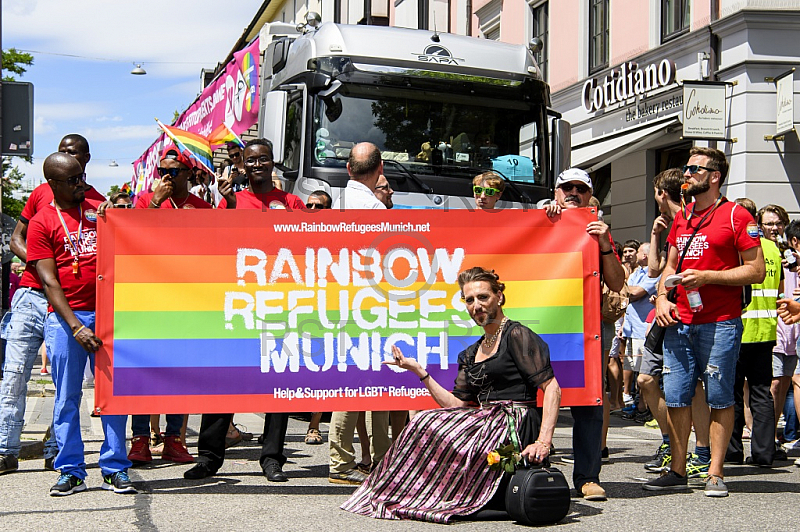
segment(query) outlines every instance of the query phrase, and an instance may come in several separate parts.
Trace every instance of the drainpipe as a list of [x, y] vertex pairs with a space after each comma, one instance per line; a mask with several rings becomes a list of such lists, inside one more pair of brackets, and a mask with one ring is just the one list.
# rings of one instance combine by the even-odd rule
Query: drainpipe
[[472, 36], [472, 20], [473, 16], [472, 9], [472, 0], [467, 0], [466, 3], [467, 18], [466, 27], [466, 36]]

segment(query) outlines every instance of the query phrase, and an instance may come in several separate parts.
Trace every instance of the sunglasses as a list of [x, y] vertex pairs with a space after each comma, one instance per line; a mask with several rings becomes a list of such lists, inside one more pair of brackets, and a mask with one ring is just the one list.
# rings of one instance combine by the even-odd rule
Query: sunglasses
[[387, 192], [390, 188], [390, 186], [389, 185], [385, 185], [383, 186], [376, 186], [375, 189], [377, 190], [381, 190]]
[[237, 153], [229, 153], [229, 158], [233, 159], [241, 157], [241, 153], [239, 152], [235, 152]]
[[682, 167], [684, 173], [688, 172], [693, 175], [698, 173], [698, 170], [702, 169], [711, 172], [717, 171], [718, 170], [700, 165], [686, 165]]
[[584, 184], [567, 183], [563, 183], [557, 187], [564, 192], [569, 193], [575, 190], [580, 194], [584, 194], [590, 191], [590, 187]]
[[70, 186], [76, 186], [80, 183], [86, 183], [86, 173], [82, 173], [77, 175], [69, 177], [63, 180], [53, 179], [51, 180], [58, 182], [63, 182]]
[[318, 203], [306, 203], [306, 208], [309, 209], [324, 209], [326, 208], [322, 205]]
[[488, 197], [491, 197], [497, 194], [500, 190], [493, 188], [489, 187], [473, 186], [473, 191], [475, 196], [479, 196], [484, 194]]
[[184, 169], [174, 168], [166, 168], [158, 167], [157, 171], [160, 177], [164, 177], [168, 175], [174, 178], [178, 176]]
[[134, 208], [134, 205], [132, 203], [129, 203], [125, 204], [116, 204], [112, 207], [117, 208], [130, 209]]

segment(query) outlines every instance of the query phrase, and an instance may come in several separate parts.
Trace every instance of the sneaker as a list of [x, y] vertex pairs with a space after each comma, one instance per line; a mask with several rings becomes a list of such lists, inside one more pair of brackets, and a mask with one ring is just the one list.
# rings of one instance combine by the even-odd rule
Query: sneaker
[[165, 436], [163, 446], [163, 450], [161, 456], [163, 460], [179, 463], [190, 463], [194, 462], [194, 458], [189, 453], [180, 436]]
[[788, 456], [786, 451], [776, 440], [775, 447], [775, 451], [773, 461], [784, 461], [788, 460]]
[[800, 467], [800, 458], [799, 458], [794, 461], [794, 465], [797, 467]]
[[661, 476], [645, 483], [642, 486], [644, 490], [655, 491], [664, 491], [687, 490], [688, 486], [687, 477], [682, 477], [670, 470], [662, 472]]
[[44, 469], [47, 470], [51, 471], [55, 471], [54, 462], [55, 457], [49, 457], [44, 459]]
[[634, 402], [633, 396], [629, 394], [625, 393], [623, 393], [623, 401], [626, 407], [632, 406]]
[[206, 462], [197, 462], [193, 467], [186, 471], [183, 475], [185, 479], [196, 480], [206, 478], [212, 476], [216, 474], [217, 470], [212, 470], [210, 465]]
[[652, 420], [645, 422], [644, 425], [647, 428], [655, 429], [659, 429], [660, 427], [657, 420], [656, 419], [652, 419]]
[[604, 464], [610, 464], [611, 462], [608, 447], [604, 447], [602, 450], [601, 455], [601, 462]]
[[10, 473], [18, 470], [18, 458], [13, 455], [0, 455], [0, 474]]
[[563, 463], [568, 464], [574, 464], [574, 454], [567, 454], [565, 455], [561, 455], [559, 460]]
[[656, 472], [661, 472], [669, 469], [671, 462], [671, 455], [670, 444], [662, 443], [659, 447], [652, 461], [644, 465], [644, 468], [649, 471]]
[[708, 497], [727, 497], [729, 494], [727, 487], [723, 481], [723, 479], [714, 475], [709, 475], [707, 479], [704, 491], [704, 495]]
[[329, 482], [331, 483], [355, 485], [360, 485], [367, 479], [367, 475], [354, 468], [341, 473], [331, 472], [329, 475]]
[[105, 474], [102, 488], [106, 490], [112, 490], [116, 493], [121, 494], [135, 494], [139, 492], [134, 486], [127, 473], [125, 470], [107, 475]]
[[42, 367], [40, 371], [40, 375], [45, 376], [50, 375], [50, 373], [47, 369], [46, 367]]
[[87, 489], [85, 482], [74, 475], [68, 474], [61, 474], [56, 484], [50, 488], [49, 494], [52, 496], [64, 496], [83, 491]]
[[686, 474], [688, 478], [707, 478], [710, 462], [703, 462], [697, 455], [693, 454], [686, 464]]
[[645, 410], [644, 412], [637, 412], [633, 420], [637, 423], [641, 423], [643, 424], [653, 420], [654, 418], [649, 410]]
[[150, 440], [149, 436], [134, 436], [131, 441], [131, 449], [128, 455], [128, 459], [136, 465], [148, 463], [152, 461], [152, 455], [150, 449]]
[[795, 439], [797, 440], [785, 442], [782, 446], [785, 451], [790, 452], [794, 450], [800, 450], [800, 439]]

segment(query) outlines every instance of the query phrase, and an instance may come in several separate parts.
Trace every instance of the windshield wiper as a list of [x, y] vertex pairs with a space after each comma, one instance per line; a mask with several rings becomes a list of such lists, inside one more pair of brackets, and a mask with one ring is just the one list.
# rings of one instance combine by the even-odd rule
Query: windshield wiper
[[420, 187], [425, 193], [429, 194], [433, 194], [433, 189], [428, 184], [423, 181], [411, 171], [411, 170], [401, 163], [397, 161], [389, 159], [383, 159], [384, 164], [389, 163], [397, 165], [403, 172], [406, 175]]

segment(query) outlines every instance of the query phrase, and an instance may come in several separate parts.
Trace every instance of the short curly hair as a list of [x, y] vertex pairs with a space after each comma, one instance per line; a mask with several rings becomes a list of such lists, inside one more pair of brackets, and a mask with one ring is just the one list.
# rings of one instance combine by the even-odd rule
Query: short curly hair
[[466, 284], [474, 282], [485, 282], [489, 283], [491, 290], [496, 293], [503, 293], [503, 297], [500, 304], [502, 306], [505, 302], [505, 284], [501, 282], [498, 274], [493, 270], [489, 270], [479, 267], [474, 267], [460, 272], [457, 281], [461, 290], [461, 298], [464, 299], [463, 288]]

